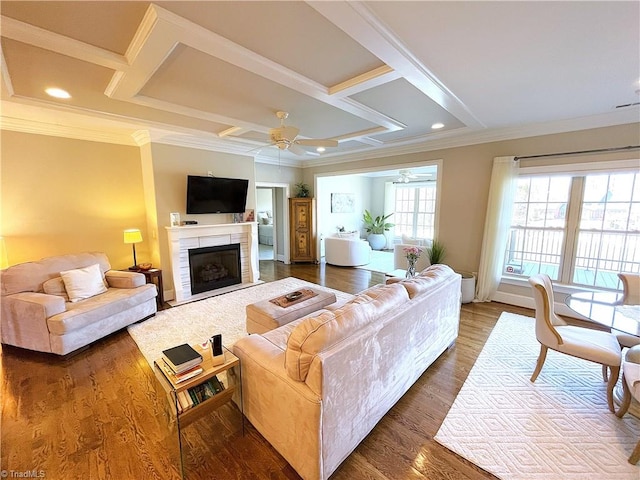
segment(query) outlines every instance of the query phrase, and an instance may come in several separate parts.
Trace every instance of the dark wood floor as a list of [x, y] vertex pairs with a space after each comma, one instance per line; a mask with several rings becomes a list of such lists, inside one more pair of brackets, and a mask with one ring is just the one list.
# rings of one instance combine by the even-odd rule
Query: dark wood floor
[[[11, 478], [13, 472], [35, 471], [50, 479], [180, 479], [177, 437], [167, 398], [146, 361], [127, 332], [123, 330], [66, 359], [3, 346], [0, 365], [2, 379], [1, 468]], [[370, 434], [332, 476], [334, 480], [385, 479], [482, 479], [495, 478], [438, 444], [433, 439], [501, 313], [507, 311], [533, 316], [530, 310], [495, 303], [462, 305], [460, 334], [456, 344], [442, 355], [388, 413]], [[298, 475], [247, 421], [243, 437], [239, 413], [231, 406], [227, 406], [185, 428], [182, 438], [185, 454], [185, 479], [299, 479]], [[260, 264], [262, 280], [269, 281], [291, 276], [355, 294], [370, 286], [384, 281], [383, 275], [364, 270], [317, 265], [286, 265], [267, 261]]]

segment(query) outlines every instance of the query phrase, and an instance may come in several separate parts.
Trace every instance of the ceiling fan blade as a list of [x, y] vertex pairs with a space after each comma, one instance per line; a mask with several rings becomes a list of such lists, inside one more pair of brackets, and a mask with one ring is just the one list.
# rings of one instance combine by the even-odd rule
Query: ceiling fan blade
[[291, 143], [293, 144], [289, 145], [288, 150], [295, 154], [300, 155], [305, 155], [306, 153], [307, 152], [295, 143]]
[[335, 147], [339, 144], [337, 140], [327, 139], [299, 139], [294, 142], [299, 145], [309, 146], [316, 147]]

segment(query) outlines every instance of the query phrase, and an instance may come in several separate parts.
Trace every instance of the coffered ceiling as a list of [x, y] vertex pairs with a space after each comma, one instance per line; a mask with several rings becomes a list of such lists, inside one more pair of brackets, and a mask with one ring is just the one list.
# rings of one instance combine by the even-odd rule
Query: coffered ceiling
[[[640, 2], [411, 2], [389, 1], [357, 2], [196, 1], [164, 2], [68, 2], [4, 1], [0, 2], [2, 47], [2, 128], [133, 144], [153, 140], [250, 155], [267, 162], [280, 158], [293, 164], [308, 165], [627, 123], [639, 122], [640, 60]], [[290, 113], [284, 124], [300, 129], [296, 140], [335, 139], [339, 144], [319, 154], [314, 147], [294, 144], [290, 133], [275, 146], [271, 129], [280, 126], [277, 110]], [[47, 87], [63, 88], [72, 98], [58, 100], [44, 93]]]

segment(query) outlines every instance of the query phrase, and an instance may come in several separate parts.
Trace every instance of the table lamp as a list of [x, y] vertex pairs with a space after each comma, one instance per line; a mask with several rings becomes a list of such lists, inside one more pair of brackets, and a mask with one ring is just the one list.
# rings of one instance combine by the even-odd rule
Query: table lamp
[[129, 267], [129, 270], [138, 270], [137, 264], [135, 244], [142, 242], [142, 237], [140, 229], [128, 229], [124, 231], [124, 244], [132, 244], [133, 254], [133, 265]]

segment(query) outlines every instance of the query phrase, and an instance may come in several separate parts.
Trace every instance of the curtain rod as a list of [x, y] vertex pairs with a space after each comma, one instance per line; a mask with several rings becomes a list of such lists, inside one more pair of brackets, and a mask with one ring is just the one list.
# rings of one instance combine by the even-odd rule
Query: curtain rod
[[514, 161], [517, 161], [521, 159], [529, 159], [549, 157], [560, 156], [564, 156], [582, 154], [598, 153], [620, 151], [636, 149], [640, 149], [640, 145], [633, 145], [635, 146], [617, 147], [598, 149], [579, 151], [546, 154], [523, 156], [518, 156], [514, 157]]

